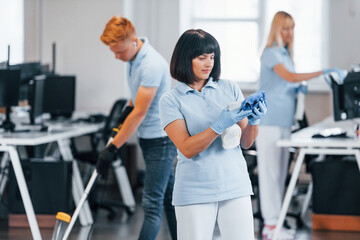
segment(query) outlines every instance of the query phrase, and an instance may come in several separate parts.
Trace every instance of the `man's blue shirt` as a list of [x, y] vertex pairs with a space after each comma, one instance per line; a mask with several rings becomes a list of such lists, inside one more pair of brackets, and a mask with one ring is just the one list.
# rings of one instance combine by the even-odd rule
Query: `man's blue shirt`
[[168, 65], [166, 61], [149, 43], [148, 38], [140, 38], [144, 43], [140, 50], [133, 61], [129, 61], [128, 66], [128, 82], [131, 93], [131, 98], [134, 105], [138, 89], [140, 86], [147, 87], [156, 87], [157, 91], [145, 117], [138, 128], [138, 137], [143, 138], [156, 138], [166, 136], [166, 132], [161, 128], [159, 116], [159, 100], [162, 94], [171, 88], [171, 79]]

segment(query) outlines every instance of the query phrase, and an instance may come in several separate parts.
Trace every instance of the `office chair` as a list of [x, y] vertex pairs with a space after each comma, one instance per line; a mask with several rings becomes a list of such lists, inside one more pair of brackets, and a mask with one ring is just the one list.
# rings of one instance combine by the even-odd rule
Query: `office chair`
[[[106, 119], [104, 126], [100, 132], [90, 136], [90, 141], [91, 151], [78, 151], [77, 144], [73, 138], [72, 140], [73, 142], [72, 147], [74, 158], [82, 162], [92, 165], [92, 167], [95, 167], [97, 162], [98, 156], [100, 152], [105, 146], [109, 139], [113, 128], [118, 126], [119, 124], [118, 120], [120, 116], [122, 111], [126, 105], [127, 101], [126, 99], [118, 99], [114, 104], [111, 110], [109, 115]], [[119, 168], [120, 163], [123, 167], [123, 162], [119, 161], [115, 161], [118, 166], [115, 167], [113, 163], [114, 169], [114, 173], [118, 182], [120, 190], [122, 196], [123, 202], [113, 201], [97, 200], [98, 196], [96, 186], [89, 195], [89, 200], [90, 206], [93, 211], [97, 211], [99, 208], [103, 208], [109, 211], [108, 218], [110, 220], [114, 219], [116, 215], [115, 207], [120, 207], [125, 209], [128, 215], [132, 214], [134, 210], [135, 202], [134, 202], [131, 187], [129, 190], [129, 180], [126, 173], [122, 172], [120, 173], [114, 168]], [[119, 149], [118, 154], [118, 158], [122, 160], [126, 160], [126, 144]], [[118, 176], [119, 174], [125, 175], [127, 176]]]

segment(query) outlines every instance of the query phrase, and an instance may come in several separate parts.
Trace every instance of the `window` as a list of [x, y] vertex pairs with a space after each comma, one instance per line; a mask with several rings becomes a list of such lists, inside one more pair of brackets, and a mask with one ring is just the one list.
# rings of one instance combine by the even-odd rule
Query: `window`
[[182, 0], [180, 7], [180, 20], [181, 24], [180, 29], [182, 32], [190, 28], [200, 28], [212, 34], [218, 41], [220, 45], [222, 54], [222, 78], [244, 83], [253, 83], [258, 82], [260, 66], [260, 57], [270, 29], [272, 19], [275, 13], [280, 10], [287, 11], [293, 16], [296, 25], [295, 30], [295, 34], [294, 59], [297, 72], [315, 71], [320, 69], [325, 65], [326, 53], [325, 34], [327, 29], [325, 23], [323, 14], [325, 8], [322, 0], [304, 0], [300, 1], [292, 0], [274, 0], [270, 1], [262, 0], [224, 0], [220, 1], [216, 0]]
[[317, 71], [327, 64], [326, 60], [327, 58], [326, 54], [327, 50], [326, 39], [327, 28], [324, 20], [325, 8], [326, 7], [322, 0], [304, 0], [300, 1], [292, 0], [272, 0], [271, 3], [267, 7], [267, 17], [265, 21], [266, 25], [266, 31], [268, 34], [272, 18], [275, 13], [280, 10], [286, 11], [292, 15], [295, 21], [294, 38], [294, 56], [295, 68], [297, 72], [304, 72]]
[[0, 25], [0, 62], [8, 61], [8, 53], [7, 49], [9, 44], [11, 46], [11, 50], [10, 63], [12, 64], [16, 63], [23, 62], [24, 56], [24, 38], [23, 9], [23, 0], [10, 0], [12, 1], [4, 0], [0, 0], [0, 14], [1, 18]]
[[[260, 0], [249, 0], [245, 1], [231, 0], [195, 0], [188, 3], [188, 9], [182, 6], [181, 11], [187, 11], [187, 14], [182, 12], [181, 15], [185, 20], [181, 28], [184, 31], [189, 28], [200, 28], [212, 34], [219, 42], [221, 50], [222, 71], [221, 78], [245, 82], [253, 82], [257, 80], [259, 69], [259, 59], [258, 55], [259, 43], [259, 27], [261, 18], [260, 9]], [[181, 1], [186, 2], [187, 0]]]

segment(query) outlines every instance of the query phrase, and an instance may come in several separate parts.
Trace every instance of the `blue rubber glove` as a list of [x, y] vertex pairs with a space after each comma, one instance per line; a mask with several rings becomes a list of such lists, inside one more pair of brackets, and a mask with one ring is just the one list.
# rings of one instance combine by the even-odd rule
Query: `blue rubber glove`
[[[255, 92], [255, 93], [249, 96], [242, 102], [241, 107], [244, 110], [250, 110], [256, 107], [257, 107], [259, 101], [264, 101], [265, 99], [265, 92], [263, 91], [258, 91], [260, 92]], [[266, 105], [266, 102], [265, 103]]]
[[[324, 69], [323, 72], [325, 80], [329, 85], [330, 86], [331, 86], [331, 82], [329, 74], [330, 75], [332, 75], [332, 78], [337, 84], [342, 85], [346, 76], [347, 76], [347, 71], [339, 68], [332, 68], [328, 69]], [[337, 74], [334, 77], [333, 73]]]
[[258, 104], [258, 108], [254, 108], [252, 111], [252, 112], [248, 117], [248, 123], [251, 125], [258, 125], [260, 123], [260, 119], [266, 114], [267, 110], [266, 101], [264, 100], [265, 101], [260, 101]]
[[251, 110], [246, 110], [236, 109], [231, 111], [224, 109], [221, 113], [218, 119], [214, 122], [213, 121], [212, 125], [209, 127], [218, 134], [222, 134], [223, 131], [227, 128], [235, 124], [246, 117], [250, 115], [252, 112]]

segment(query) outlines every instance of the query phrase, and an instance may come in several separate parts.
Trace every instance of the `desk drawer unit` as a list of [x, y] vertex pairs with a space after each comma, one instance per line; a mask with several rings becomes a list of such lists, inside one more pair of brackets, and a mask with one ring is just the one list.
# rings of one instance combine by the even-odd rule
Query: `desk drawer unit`
[[[45, 161], [42, 159], [21, 160], [22, 167], [27, 185], [34, 209], [35, 214], [55, 214], [60, 210], [66, 212], [71, 212], [73, 205], [71, 190], [72, 190], [72, 161]], [[24, 214], [25, 211], [17, 183], [12, 166], [10, 166], [9, 177], [8, 192], [9, 212], [15, 214]]]
[[311, 170], [313, 181], [313, 214], [312, 218], [313, 222], [313, 229], [324, 229], [350, 231], [360, 231], [360, 176], [359, 167], [354, 159], [346, 160], [350, 157], [341, 158], [341, 157], [332, 158], [321, 162], [315, 162], [311, 164]]

